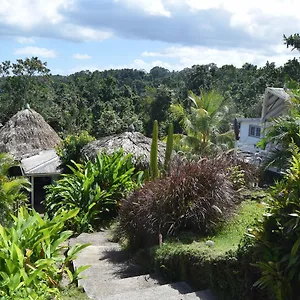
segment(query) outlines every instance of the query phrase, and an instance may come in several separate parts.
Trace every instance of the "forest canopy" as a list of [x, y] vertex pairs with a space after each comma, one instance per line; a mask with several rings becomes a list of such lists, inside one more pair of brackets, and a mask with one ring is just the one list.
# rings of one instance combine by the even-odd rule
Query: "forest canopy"
[[[228, 124], [230, 124], [233, 116], [256, 117], [260, 116], [262, 97], [266, 86], [281, 87], [288, 81], [300, 81], [300, 65], [297, 59], [290, 60], [282, 66], [276, 67], [275, 63], [267, 62], [262, 68], [246, 62], [240, 69], [230, 64], [219, 67], [213, 63], [205, 65], [197, 65], [178, 71], [172, 71], [156, 66], [146, 73], [144, 70], [126, 69], [98, 71], [82, 71], [68, 76], [52, 75], [44, 62], [33, 56], [24, 60], [20, 59], [13, 63], [7, 61], [0, 63], [0, 123], [4, 124], [9, 118], [28, 103], [30, 107], [42, 114], [48, 123], [63, 137], [69, 134], [77, 133], [82, 130], [86, 130], [96, 138], [126, 131], [132, 123], [136, 130], [150, 136], [154, 119], [159, 120], [160, 136], [165, 134], [168, 123], [173, 122], [175, 127], [175, 133], [183, 132], [176, 117], [170, 110], [171, 104], [179, 104], [189, 111], [191, 105], [187, 93], [192, 92], [199, 95], [201, 91], [207, 92], [212, 90], [216, 91], [224, 97], [228, 111]], [[286, 46], [293, 46], [297, 48], [297, 37], [286, 38]], [[228, 130], [229, 125], [224, 124], [224, 131]]]

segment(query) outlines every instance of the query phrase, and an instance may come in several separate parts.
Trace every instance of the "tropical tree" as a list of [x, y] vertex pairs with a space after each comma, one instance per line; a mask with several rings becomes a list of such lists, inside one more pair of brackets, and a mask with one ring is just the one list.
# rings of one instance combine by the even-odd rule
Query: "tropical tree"
[[8, 176], [9, 170], [11, 167], [16, 166], [16, 164], [12, 156], [4, 153], [0, 153], [0, 223], [6, 225], [11, 214], [15, 214], [19, 206], [20, 206], [26, 203], [28, 199], [27, 191], [28, 193], [30, 189], [30, 184], [28, 180], [22, 177], [17, 178]]
[[188, 98], [191, 101], [192, 105], [189, 110], [184, 108], [181, 104], [171, 104], [171, 111], [180, 119], [180, 123], [185, 133], [181, 135], [175, 135], [175, 148], [194, 154], [206, 155], [215, 153], [221, 150], [228, 149], [233, 146], [234, 139], [233, 138], [233, 132], [223, 132], [220, 130], [223, 124], [228, 108], [225, 104], [225, 98], [220, 94], [214, 90], [208, 92], [200, 91], [200, 97], [190, 91]]

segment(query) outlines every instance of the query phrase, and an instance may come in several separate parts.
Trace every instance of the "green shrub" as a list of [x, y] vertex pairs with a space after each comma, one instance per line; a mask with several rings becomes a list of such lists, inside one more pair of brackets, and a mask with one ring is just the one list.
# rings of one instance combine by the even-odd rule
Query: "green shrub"
[[212, 233], [226, 217], [232, 213], [236, 201], [235, 194], [231, 183], [227, 178], [227, 162], [222, 157], [214, 160], [210, 160], [204, 159], [198, 162], [186, 163], [182, 163], [171, 170], [169, 175], [146, 183], [141, 189], [135, 191], [126, 199], [121, 202], [121, 206], [119, 214], [121, 228], [125, 233], [128, 238], [130, 246], [135, 249], [158, 244], [158, 235], [162, 234], [164, 238], [170, 235], [176, 234], [182, 230], [190, 230], [204, 234]]
[[29, 213], [24, 207], [19, 209], [18, 217], [13, 217], [13, 223], [10, 228], [6, 228], [0, 225], [0, 293], [1, 299], [49, 299], [60, 294], [58, 287], [64, 273], [68, 274], [70, 281], [76, 280], [80, 272], [87, 267], [80, 268], [73, 274], [69, 268], [70, 262], [75, 258], [77, 253], [88, 245], [75, 245], [67, 252], [66, 256], [62, 253], [67, 249], [62, 244], [72, 235], [72, 231], [62, 231], [65, 222], [75, 216], [78, 211], [74, 210], [69, 212], [65, 212], [56, 216], [51, 220], [46, 218], [42, 219], [39, 214], [33, 211]]
[[17, 211], [19, 206], [25, 205], [28, 200], [28, 196], [27, 194], [30, 190], [30, 184], [28, 180], [22, 177], [16, 178], [12, 178], [8, 177], [9, 169], [14, 166], [16, 166], [16, 162], [14, 161], [13, 157], [5, 153], [0, 153], [0, 224], [7, 225], [7, 223], [10, 218], [10, 214], [15, 214]]
[[[254, 283], [259, 277], [259, 271], [250, 264], [254, 262], [258, 259], [254, 254], [253, 244], [249, 238], [244, 241], [244, 235], [249, 227], [261, 219], [265, 210], [265, 206], [254, 201], [245, 201], [239, 205], [234, 216], [227, 221], [222, 228], [215, 236], [211, 236], [207, 238], [201, 238], [188, 232], [183, 233], [177, 237], [166, 240], [161, 247], [151, 248], [149, 261], [151, 261], [154, 267], [150, 271], [159, 270], [170, 280], [175, 281], [188, 281], [198, 290], [209, 288], [213, 290], [219, 297], [219, 299], [229, 300], [262, 299], [269, 299], [257, 289], [252, 287]], [[214, 242], [213, 246], [205, 245], [208, 239]]]
[[277, 182], [271, 191], [270, 209], [262, 226], [254, 233], [259, 245], [260, 261], [256, 264], [262, 272], [262, 276], [257, 283], [258, 286], [269, 291], [275, 299], [281, 300], [298, 299], [300, 292], [300, 227], [299, 223], [300, 219], [300, 203], [299, 199], [300, 193], [300, 152], [298, 147], [294, 146], [290, 167], [286, 172], [284, 180]]
[[61, 166], [64, 172], [69, 172], [69, 170], [67, 166], [72, 164], [72, 161], [80, 163], [82, 159], [81, 151], [84, 146], [91, 142], [95, 140], [95, 138], [90, 135], [87, 131], [83, 131], [76, 135], [70, 135], [65, 138], [58, 146], [56, 149], [56, 151], [59, 156], [61, 160]]
[[89, 161], [83, 164], [74, 163], [74, 167], [69, 167], [72, 173], [65, 175], [53, 185], [47, 187], [47, 193], [45, 203], [46, 210], [52, 217], [61, 210], [79, 209], [78, 215], [67, 223], [66, 226], [78, 233], [91, 231], [105, 225], [110, 222], [112, 218], [116, 216], [119, 205], [119, 200], [141, 183], [142, 172], [136, 172], [132, 160], [132, 155], [128, 155], [124, 156], [122, 149], [112, 154], [99, 153], [93, 162]]

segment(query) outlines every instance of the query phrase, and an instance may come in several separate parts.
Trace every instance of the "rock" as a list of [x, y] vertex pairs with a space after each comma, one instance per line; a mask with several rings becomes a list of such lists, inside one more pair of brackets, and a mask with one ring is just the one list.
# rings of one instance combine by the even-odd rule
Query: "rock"
[[211, 240], [208, 240], [204, 243], [208, 246], [211, 247], [215, 245], [215, 242]]

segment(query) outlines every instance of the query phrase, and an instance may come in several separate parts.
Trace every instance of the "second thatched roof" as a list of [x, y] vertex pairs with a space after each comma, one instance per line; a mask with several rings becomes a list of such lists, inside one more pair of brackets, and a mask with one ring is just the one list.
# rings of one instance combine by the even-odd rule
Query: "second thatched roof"
[[[138, 132], [125, 132], [123, 133], [101, 138], [101, 139], [94, 141], [90, 143], [84, 147], [82, 153], [89, 158], [94, 158], [98, 152], [105, 151], [111, 153], [122, 148], [125, 154], [133, 153], [134, 164], [139, 168], [149, 168], [150, 162], [150, 154], [152, 139], [147, 137], [142, 134]], [[160, 165], [163, 165], [166, 146], [163, 142], [158, 142], [158, 161]]]
[[35, 155], [44, 150], [54, 149], [58, 145], [61, 140], [54, 130], [44, 119], [40, 114], [31, 109], [24, 109], [13, 116], [0, 130], [0, 152], [4, 152], [11, 153], [14, 157], [14, 158], [19, 160], [23, 158]]

